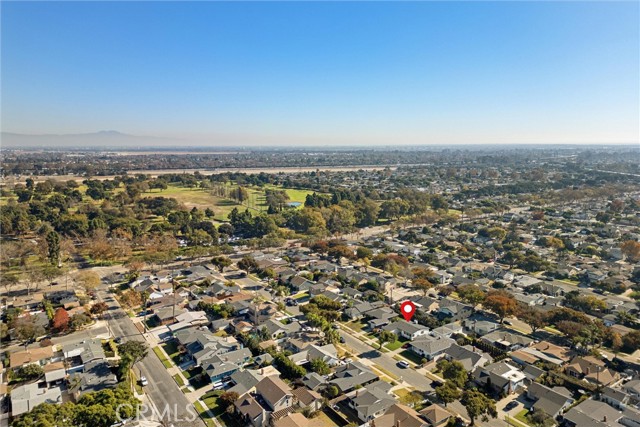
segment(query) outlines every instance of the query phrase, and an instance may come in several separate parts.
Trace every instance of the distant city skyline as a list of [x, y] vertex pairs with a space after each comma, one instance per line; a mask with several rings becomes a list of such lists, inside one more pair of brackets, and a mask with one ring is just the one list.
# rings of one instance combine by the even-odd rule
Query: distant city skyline
[[[234, 146], [271, 145], [296, 146], [462, 144], [600, 144], [640, 142], [640, 7], [638, 1], [606, 2], [328, 2], [2, 2], [1, 131], [22, 134], [77, 134], [113, 130], [143, 138], [123, 144], [163, 144], [178, 140], [188, 145]], [[57, 146], [65, 143], [52, 138], [47, 144]]]

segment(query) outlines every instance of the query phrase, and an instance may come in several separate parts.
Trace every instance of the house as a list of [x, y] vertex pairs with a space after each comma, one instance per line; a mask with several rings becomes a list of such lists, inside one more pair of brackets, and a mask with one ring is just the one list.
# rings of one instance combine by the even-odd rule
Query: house
[[247, 348], [240, 349], [227, 352], [215, 354], [201, 361], [201, 366], [202, 366], [213, 383], [227, 378], [246, 364], [251, 358], [251, 351]]
[[381, 381], [377, 381], [361, 389], [356, 390], [354, 394], [349, 397], [348, 405], [355, 410], [359, 419], [364, 422], [370, 421], [379, 417], [387, 410], [397, 402], [389, 393], [391, 387], [386, 387], [382, 384], [390, 385]]
[[555, 418], [563, 413], [564, 410], [572, 404], [574, 400], [568, 390], [562, 387], [558, 387], [550, 388], [536, 382], [533, 382], [528, 386], [526, 395], [530, 400], [534, 400], [536, 402], [532, 405], [533, 411], [542, 411], [553, 418]]
[[50, 388], [54, 386], [59, 385], [63, 382], [67, 375], [65, 367], [65, 363], [62, 361], [46, 364], [43, 369], [45, 378], [46, 385]]
[[266, 405], [266, 409], [270, 412], [276, 412], [280, 410], [292, 407], [294, 404], [294, 396], [290, 387], [277, 376], [270, 376], [262, 379], [256, 386], [256, 393]]
[[569, 410], [563, 415], [564, 423], [567, 427], [598, 426], [609, 427], [618, 427], [622, 426], [629, 427], [636, 427], [640, 426], [640, 415], [639, 411], [631, 408], [626, 408], [622, 411], [609, 405], [604, 402], [592, 399], [587, 399]]
[[205, 312], [203, 311], [187, 311], [175, 317], [176, 323], [169, 325], [168, 328], [171, 332], [190, 327], [208, 325], [210, 322]]
[[43, 403], [62, 404], [62, 396], [60, 387], [46, 388], [41, 388], [37, 382], [14, 387], [11, 391], [10, 398], [11, 398], [12, 416], [14, 417], [30, 411], [38, 405]]
[[255, 370], [251, 369], [234, 371], [230, 376], [230, 380], [233, 382], [233, 386], [226, 391], [232, 391], [237, 393], [241, 396], [246, 393], [255, 391], [255, 386], [264, 378], [268, 376], [279, 376], [280, 372], [272, 366], [268, 366], [263, 368]]
[[246, 314], [247, 316], [247, 320], [252, 323], [256, 326], [261, 325], [275, 316], [278, 310], [275, 304], [268, 303], [264, 303], [254, 304], [252, 303], [248, 305]]
[[445, 351], [456, 342], [452, 339], [440, 336], [436, 337], [425, 337], [410, 343], [409, 350], [430, 361], [435, 360], [443, 355]]
[[106, 357], [102, 347], [102, 343], [100, 339], [93, 339], [74, 343], [63, 346], [62, 350], [67, 367], [69, 373], [74, 372], [83, 371], [86, 364], [95, 361], [103, 361]]
[[293, 389], [293, 394], [299, 408], [308, 408], [312, 411], [316, 411], [321, 409], [323, 401], [322, 396], [317, 392], [309, 389], [305, 387], [300, 387], [294, 390]]
[[309, 424], [309, 420], [301, 413], [290, 413], [282, 418], [273, 421], [273, 427], [307, 427]]
[[235, 338], [231, 337], [219, 337], [209, 332], [206, 328], [202, 329], [196, 328], [188, 328], [177, 331], [173, 337], [178, 341], [179, 347], [186, 357], [191, 359], [199, 366], [205, 360], [215, 355], [229, 352], [237, 349], [240, 347]]
[[630, 397], [624, 390], [616, 389], [607, 386], [602, 388], [600, 395], [600, 400], [605, 402], [614, 407], [620, 409], [624, 409], [630, 401]]
[[174, 309], [173, 305], [157, 309], [154, 308], [153, 318], [162, 325], [168, 325], [175, 322], [177, 317], [187, 312], [184, 308], [175, 307]]
[[283, 324], [282, 322], [271, 319], [268, 319], [261, 328], [265, 328], [270, 338], [274, 340], [280, 339], [285, 337], [290, 336], [301, 330], [301, 326], [299, 322], [294, 322], [287, 324]]
[[327, 381], [324, 377], [314, 372], [310, 372], [302, 378], [302, 383], [310, 390], [316, 391], [322, 389], [326, 385]]
[[340, 360], [337, 353], [337, 350], [333, 344], [328, 344], [321, 346], [310, 344], [303, 350], [289, 356], [290, 360], [299, 365], [302, 365], [316, 359], [321, 359], [326, 362], [330, 366], [335, 366], [339, 364]]
[[455, 334], [463, 334], [464, 329], [461, 323], [457, 322], [452, 322], [436, 328], [431, 331], [431, 335], [435, 337], [444, 337], [449, 338]]
[[107, 388], [113, 388], [117, 386], [118, 382], [109, 365], [106, 361], [99, 360], [86, 363], [83, 371], [71, 374], [69, 378], [69, 391], [73, 396], [75, 400], [87, 393], [100, 391]]
[[337, 386], [342, 393], [347, 393], [353, 390], [358, 386], [362, 387], [379, 379], [377, 374], [374, 373], [359, 362], [354, 361], [337, 367], [335, 371], [335, 377], [329, 381], [329, 384]]
[[450, 361], [455, 360], [462, 363], [466, 371], [471, 372], [477, 368], [493, 362], [493, 358], [488, 354], [483, 352], [479, 349], [469, 346], [461, 346], [455, 343], [444, 351], [443, 356], [446, 359]]
[[501, 326], [500, 324], [489, 320], [475, 319], [468, 319], [464, 321], [464, 327], [467, 332], [474, 333], [479, 336], [483, 336], [500, 328]]
[[636, 401], [634, 402], [640, 403], [640, 379], [634, 379], [622, 385], [622, 389], [630, 396], [631, 400]]
[[42, 347], [30, 348], [13, 352], [10, 355], [10, 366], [14, 371], [22, 366], [32, 364], [36, 364], [43, 366], [52, 360], [54, 357], [53, 347], [50, 346], [46, 347]]
[[472, 315], [474, 310], [472, 306], [448, 299], [444, 299], [440, 301], [438, 311], [436, 312], [436, 316], [441, 319], [447, 318], [451, 321], [463, 320], [467, 318]]
[[404, 321], [397, 321], [383, 327], [382, 329], [393, 333], [396, 335], [412, 341], [419, 337], [423, 336], [427, 336], [429, 333], [429, 329], [422, 325]]
[[254, 396], [249, 393], [246, 393], [236, 400], [234, 404], [236, 411], [242, 419], [241, 424], [248, 426], [259, 427], [263, 427], [267, 425], [268, 419], [268, 414], [264, 407], [260, 405]]
[[441, 406], [437, 404], [433, 404], [420, 411], [420, 413], [429, 424], [430, 426], [437, 427], [441, 426], [446, 425], [449, 420], [452, 416], [446, 409]]
[[371, 422], [363, 424], [366, 427], [399, 427], [397, 426], [406, 427], [428, 427], [428, 424], [424, 420], [420, 418], [420, 414], [411, 408], [401, 404], [396, 403], [387, 409], [385, 413]]
[[576, 378], [584, 380], [595, 384], [604, 385], [609, 385], [617, 379], [617, 374], [613, 371], [607, 368], [604, 362], [591, 356], [575, 356], [565, 368], [565, 373]]
[[515, 367], [506, 362], [501, 361], [476, 369], [473, 373], [474, 380], [478, 384], [492, 389], [497, 393], [503, 393], [510, 394], [515, 392], [520, 388], [524, 386], [525, 374]]
[[533, 343], [533, 339], [523, 335], [511, 332], [505, 329], [499, 329], [488, 334], [482, 337], [481, 340], [502, 350], [507, 351], [513, 351], [523, 347], [527, 347]]

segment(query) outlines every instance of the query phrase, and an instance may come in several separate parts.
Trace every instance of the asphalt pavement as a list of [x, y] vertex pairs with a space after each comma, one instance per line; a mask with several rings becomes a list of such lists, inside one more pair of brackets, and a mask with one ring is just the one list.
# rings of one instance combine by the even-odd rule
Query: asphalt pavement
[[[153, 408], [154, 414], [150, 411], [144, 415], [151, 419], [167, 421], [167, 426], [180, 427], [205, 427], [204, 423], [197, 415], [196, 411], [153, 351], [149, 348], [147, 357], [135, 365], [133, 369], [138, 377], [145, 376], [149, 383], [144, 388]], [[125, 341], [132, 341], [147, 342], [137, 328], [112, 295], [108, 294], [105, 290], [99, 290], [98, 295], [99, 299], [106, 302], [110, 308], [105, 315], [113, 337], [121, 337]]]

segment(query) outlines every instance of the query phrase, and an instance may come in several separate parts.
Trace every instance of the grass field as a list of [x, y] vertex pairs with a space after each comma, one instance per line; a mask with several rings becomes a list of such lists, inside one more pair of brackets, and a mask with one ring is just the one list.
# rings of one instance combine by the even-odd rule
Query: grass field
[[173, 377], [176, 382], [177, 383], [179, 387], [183, 387], [185, 384], [183, 379], [181, 375], [179, 374], [175, 374]]
[[399, 348], [405, 343], [399, 339], [394, 342], [385, 344], [384, 347], [391, 351], [397, 350]]
[[[278, 189], [283, 188], [274, 186], [256, 187], [246, 187], [249, 197], [245, 204], [240, 204], [233, 200], [214, 195], [210, 189], [189, 188], [171, 185], [165, 190], [160, 191], [155, 190], [144, 193], [142, 197], [161, 197], [174, 198], [179, 202], [190, 208], [195, 207], [202, 209], [211, 208], [215, 213], [214, 219], [221, 221], [226, 221], [230, 212], [235, 208], [242, 210], [249, 206], [252, 211], [266, 211], [267, 207], [265, 197], [264, 190], [269, 188]], [[304, 203], [307, 195], [313, 193], [313, 191], [292, 189], [285, 189], [291, 202], [297, 202]]]

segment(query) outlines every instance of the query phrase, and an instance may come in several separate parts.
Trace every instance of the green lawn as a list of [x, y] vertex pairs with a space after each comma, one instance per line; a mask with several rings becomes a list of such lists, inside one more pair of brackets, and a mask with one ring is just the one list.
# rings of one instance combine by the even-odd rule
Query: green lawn
[[401, 356], [418, 365], [422, 364], [422, 359], [423, 358], [418, 355], [407, 349], [399, 353]]
[[174, 380], [176, 380], [176, 382], [178, 385], [178, 387], [184, 387], [184, 380], [182, 379], [182, 375], [178, 374], [175, 374], [173, 377]]
[[527, 421], [526, 415], [530, 412], [526, 409], [524, 409], [517, 414], [516, 414], [514, 418], [519, 421], [523, 423], [528, 426], [529, 424], [528, 419]]
[[225, 408], [219, 405], [218, 398], [219, 397], [214, 396], [203, 399], [203, 401], [205, 404], [213, 414], [216, 417], [220, 416], [221, 414], [225, 412]]
[[176, 365], [180, 364], [181, 354], [178, 348], [177, 342], [173, 341], [168, 341], [170, 342], [165, 343], [162, 347], [167, 354], [168, 354], [170, 358]]
[[400, 340], [399, 339], [394, 342], [385, 344], [384, 347], [391, 351], [397, 350], [399, 348], [405, 343]]
[[168, 359], [166, 357], [162, 351], [159, 347], [154, 347], [153, 350], [154, 352], [166, 368], [170, 368], [173, 366], [172, 362]]
[[362, 331], [362, 330], [366, 325], [359, 321], [353, 321], [345, 323], [345, 327], [346, 326], [351, 329], [358, 332]]
[[207, 409], [200, 402], [196, 401], [194, 404], [194, 406], [199, 415], [208, 427], [215, 427], [216, 425], [215, 423], [208, 414]]

